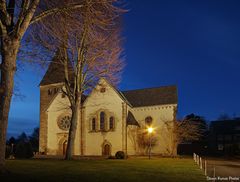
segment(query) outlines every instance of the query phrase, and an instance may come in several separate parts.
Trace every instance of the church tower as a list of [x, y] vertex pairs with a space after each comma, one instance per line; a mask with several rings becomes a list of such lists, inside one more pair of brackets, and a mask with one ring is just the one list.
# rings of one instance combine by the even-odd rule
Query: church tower
[[48, 68], [44, 76], [39, 85], [40, 89], [40, 123], [39, 144], [39, 151], [42, 155], [47, 153], [47, 133], [48, 127], [47, 129], [48, 124], [48, 120], [47, 109], [52, 100], [55, 96], [60, 90], [60, 89], [64, 83], [64, 64], [63, 60], [65, 60], [61, 56], [60, 50], [58, 50], [52, 60], [48, 67]]

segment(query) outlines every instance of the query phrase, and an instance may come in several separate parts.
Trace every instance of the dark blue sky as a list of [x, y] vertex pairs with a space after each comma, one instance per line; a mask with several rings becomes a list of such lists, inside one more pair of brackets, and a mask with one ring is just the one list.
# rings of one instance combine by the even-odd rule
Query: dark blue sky
[[[187, 114], [194, 113], [204, 116], [209, 120], [215, 119], [221, 114], [240, 115], [240, 77], [239, 73], [240, 65], [240, 1], [236, 0], [190, 0], [186, 1], [182, 0], [128, 0], [127, 5], [129, 12], [124, 15], [124, 26], [126, 65], [122, 78], [122, 82], [119, 86], [122, 90], [170, 85], [176, 84], [178, 86], [179, 104], [179, 117], [183, 117]], [[39, 90], [38, 86], [42, 75], [26, 67], [25, 70], [17, 74], [18, 86], [21, 92], [26, 97], [22, 100], [18, 99], [14, 99], [12, 103], [9, 124], [9, 135], [16, 135], [22, 131], [29, 133], [39, 124]]]

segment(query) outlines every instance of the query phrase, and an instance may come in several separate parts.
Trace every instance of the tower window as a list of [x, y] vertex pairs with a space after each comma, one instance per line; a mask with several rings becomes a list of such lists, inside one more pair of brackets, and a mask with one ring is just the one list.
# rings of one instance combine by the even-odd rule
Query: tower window
[[52, 89], [48, 89], [48, 95], [52, 95]]

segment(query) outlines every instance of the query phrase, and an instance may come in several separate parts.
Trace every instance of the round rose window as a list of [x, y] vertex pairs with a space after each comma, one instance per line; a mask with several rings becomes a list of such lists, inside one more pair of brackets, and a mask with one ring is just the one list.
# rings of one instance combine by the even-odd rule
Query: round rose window
[[60, 129], [65, 130], [69, 130], [70, 126], [70, 122], [71, 118], [70, 116], [65, 116], [61, 118], [58, 120], [58, 125]]

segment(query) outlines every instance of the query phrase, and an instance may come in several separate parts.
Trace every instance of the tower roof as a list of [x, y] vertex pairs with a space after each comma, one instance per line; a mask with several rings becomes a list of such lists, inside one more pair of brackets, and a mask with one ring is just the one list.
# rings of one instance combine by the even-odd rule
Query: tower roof
[[[64, 82], [65, 77], [64, 74], [64, 58], [61, 54], [61, 50], [59, 49], [58, 49], [55, 54], [50, 64], [49, 65], [47, 70], [43, 78], [40, 83], [40, 86], [47, 85], [51, 84]], [[69, 60], [68, 63], [68, 67], [70, 71], [72, 70], [72, 66]], [[71, 76], [71, 75], [72, 72], [68, 74]]]

